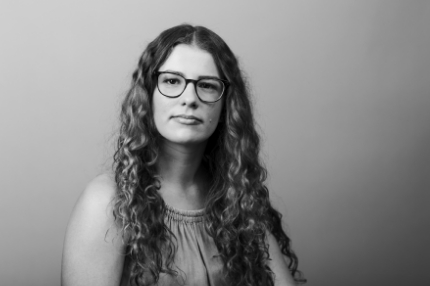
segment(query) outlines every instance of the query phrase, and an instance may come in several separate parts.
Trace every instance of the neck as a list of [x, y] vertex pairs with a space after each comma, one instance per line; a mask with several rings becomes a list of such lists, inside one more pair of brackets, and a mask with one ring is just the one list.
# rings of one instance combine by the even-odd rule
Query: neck
[[175, 144], [167, 141], [162, 141], [161, 150], [157, 163], [157, 167], [160, 178], [161, 186], [160, 193], [167, 204], [182, 209], [195, 209], [204, 207], [204, 202], [209, 185], [209, 182], [207, 174], [201, 163], [206, 146], [206, 142], [198, 144], [186, 145]]

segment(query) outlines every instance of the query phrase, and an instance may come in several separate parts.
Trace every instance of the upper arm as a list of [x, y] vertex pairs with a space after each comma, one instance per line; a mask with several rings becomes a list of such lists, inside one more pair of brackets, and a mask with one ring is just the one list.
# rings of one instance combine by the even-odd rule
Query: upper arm
[[106, 175], [102, 175], [94, 179], [87, 187], [81, 195], [75, 206], [68, 225], [64, 243], [62, 263], [62, 286], [101, 285], [105, 286], [112, 285], [119, 285], [123, 268], [125, 247], [122, 238], [113, 218], [111, 202], [116, 192], [116, 184]]
[[276, 239], [271, 233], [267, 233], [267, 237], [269, 246], [269, 253], [270, 259], [268, 265], [275, 274], [274, 285], [277, 286], [291, 286], [296, 285], [292, 276], [291, 275], [287, 264]]

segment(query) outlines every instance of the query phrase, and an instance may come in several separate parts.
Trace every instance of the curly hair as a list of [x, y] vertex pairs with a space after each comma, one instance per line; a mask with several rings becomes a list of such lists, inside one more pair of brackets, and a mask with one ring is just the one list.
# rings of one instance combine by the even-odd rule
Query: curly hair
[[274, 285], [273, 273], [267, 265], [269, 258], [267, 239], [268, 232], [272, 233], [278, 242], [282, 252], [289, 261], [289, 269], [296, 282], [305, 282], [297, 268], [298, 260], [290, 246], [290, 240], [281, 226], [281, 214], [271, 206], [268, 190], [264, 183], [266, 179], [266, 170], [259, 159], [260, 140], [256, 131], [248, 91], [236, 58], [225, 42], [216, 34], [205, 27], [186, 25], [180, 25], [164, 31], [153, 41], [147, 47], [140, 58], [137, 69], [133, 74], [131, 87], [122, 103], [120, 132], [114, 157], [114, 167], [117, 192], [113, 202], [114, 216], [127, 240], [127, 248], [131, 261], [131, 282], [139, 285], [148, 274], [153, 282], [157, 282], [161, 273], [177, 274], [171, 267], [175, 255], [174, 236], [164, 222], [166, 206], [159, 192], [160, 186], [156, 168], [161, 136], [156, 129], [153, 117], [152, 96], [156, 85], [154, 74], [169, 56], [175, 46], [179, 44], [195, 45], [211, 54], [222, 78], [226, 79], [230, 82], [224, 102], [220, 121], [214, 133], [209, 139], [204, 155], [203, 162], [213, 175], [210, 189], [207, 197], [205, 210], [207, 219], [205, 227], [208, 233], [214, 240], [224, 265], [225, 275], [233, 285]]

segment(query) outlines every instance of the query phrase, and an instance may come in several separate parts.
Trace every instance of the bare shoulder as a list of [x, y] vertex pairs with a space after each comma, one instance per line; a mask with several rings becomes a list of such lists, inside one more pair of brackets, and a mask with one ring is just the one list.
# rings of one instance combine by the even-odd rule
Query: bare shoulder
[[96, 177], [91, 181], [88, 184], [81, 194], [74, 208], [70, 222], [72, 223], [75, 218], [79, 218], [81, 215], [86, 217], [86, 220], [90, 219], [90, 220], [94, 219], [98, 220], [99, 225], [113, 224], [113, 219], [112, 212], [113, 208], [112, 203], [116, 193], [116, 185], [112, 177], [107, 174], [103, 174]]
[[69, 221], [64, 241], [62, 267], [62, 285], [114, 285], [119, 282], [121, 276], [124, 257], [124, 251], [125, 247], [120, 232], [117, 228], [114, 218], [112, 201], [114, 200], [116, 192], [116, 184], [111, 176], [105, 174], [96, 177], [90, 182], [81, 194], [75, 206]]
[[90, 204], [103, 205], [108, 206], [115, 196], [117, 187], [113, 177], [109, 174], [101, 174], [96, 177], [91, 181], [89, 182], [79, 198], [78, 203], [86, 203]]
[[69, 225], [84, 216], [86, 219], [82, 222], [94, 219], [100, 219], [99, 223], [103, 222], [104, 219], [106, 224], [110, 220], [114, 218], [109, 215], [113, 211], [112, 202], [115, 197], [116, 191], [116, 185], [112, 177], [107, 174], [103, 174], [96, 177], [91, 181], [87, 185], [80, 195], [76, 203], [72, 213]]
[[286, 262], [276, 239], [270, 232], [267, 232], [267, 238], [269, 246], [269, 254], [270, 258], [269, 262], [269, 266], [275, 275], [275, 286], [281, 285], [286, 286], [291, 286], [296, 285], [293, 278], [290, 273]]

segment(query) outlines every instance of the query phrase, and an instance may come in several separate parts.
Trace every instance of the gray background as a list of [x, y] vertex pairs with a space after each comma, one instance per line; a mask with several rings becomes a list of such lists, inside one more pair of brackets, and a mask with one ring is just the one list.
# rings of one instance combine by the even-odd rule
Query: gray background
[[335, 0], [329, 1], [210, 1], [17, 1], [0, 2], [0, 226], [0, 285], [59, 285], [62, 244], [66, 225], [75, 201], [89, 180], [109, 167], [120, 101], [126, 90], [139, 56], [149, 41], [166, 28], [185, 22], [207, 26], [222, 36], [238, 56], [250, 82], [256, 108], [256, 115], [264, 140], [262, 155], [270, 172], [269, 185], [274, 203], [285, 216], [285, 222], [309, 285], [430, 285], [429, 267], [430, 215], [430, 1], [373, 0], [369, 1]]

